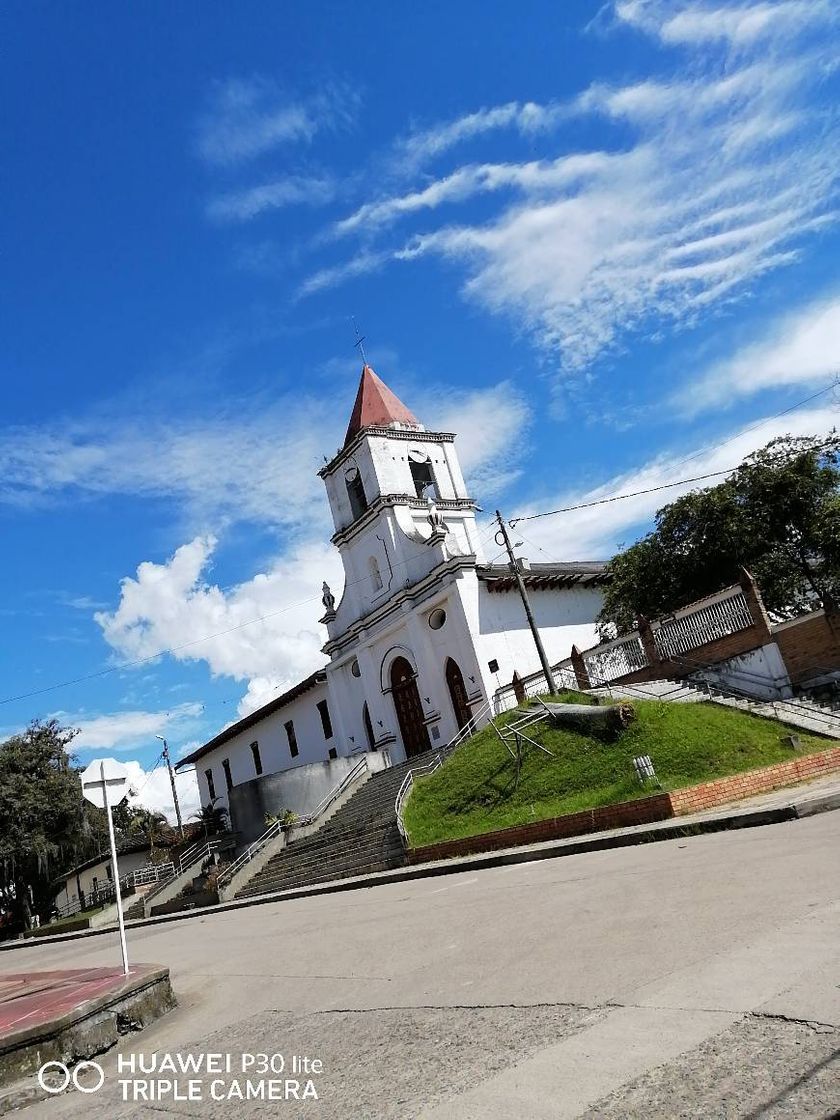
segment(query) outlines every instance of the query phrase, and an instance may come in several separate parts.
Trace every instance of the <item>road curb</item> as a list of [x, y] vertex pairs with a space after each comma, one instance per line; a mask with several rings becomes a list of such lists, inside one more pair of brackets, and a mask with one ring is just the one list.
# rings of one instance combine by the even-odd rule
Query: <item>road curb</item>
[[[506, 849], [486, 854], [459, 857], [305, 887], [221, 903], [213, 906], [127, 922], [127, 930], [211, 916], [256, 906], [357, 890], [502, 866], [627, 847], [724, 831], [757, 827], [792, 821], [820, 813], [840, 809], [840, 793], [809, 800], [800, 805], [793, 803], [773, 808], [743, 812], [695, 821], [673, 820], [640, 827], [636, 831], [612, 833], [570, 840], [550, 841], [538, 846]], [[83, 939], [116, 933], [116, 926], [0, 944], [0, 951], [24, 950], [35, 946]]]

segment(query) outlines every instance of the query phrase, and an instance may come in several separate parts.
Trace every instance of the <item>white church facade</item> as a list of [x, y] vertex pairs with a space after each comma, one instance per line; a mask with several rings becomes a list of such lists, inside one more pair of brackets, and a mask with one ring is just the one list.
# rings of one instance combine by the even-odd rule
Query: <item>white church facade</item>
[[[468, 491], [460, 468], [453, 434], [427, 430], [366, 364], [343, 447], [321, 470], [335, 526], [332, 541], [341, 555], [346, 585], [338, 603], [325, 583], [323, 590], [326, 666], [287, 692], [225, 730], [179, 763], [179, 768], [195, 764], [202, 805], [215, 801], [229, 810], [237, 827], [238, 786], [274, 786], [274, 800], [297, 812], [308, 812], [364, 751], [376, 766], [396, 763], [446, 744], [500, 687], [539, 668], [537, 655], [510, 566], [488, 563], [476, 519], [477, 502]], [[596, 642], [595, 620], [601, 607], [605, 565], [599, 562], [524, 565], [522, 572], [549, 660], [554, 664], [568, 657], [573, 644], [583, 649]]]

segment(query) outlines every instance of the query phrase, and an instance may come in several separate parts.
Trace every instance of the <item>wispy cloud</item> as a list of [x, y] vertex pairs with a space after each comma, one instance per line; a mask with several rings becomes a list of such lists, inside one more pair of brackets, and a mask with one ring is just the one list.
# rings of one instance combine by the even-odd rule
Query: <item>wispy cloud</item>
[[[809, 236], [837, 220], [837, 122], [820, 83], [834, 64], [824, 33], [835, 12], [819, 0], [797, 3], [708, 6], [696, 4], [623, 3], [614, 10], [619, 27], [636, 26], [663, 44], [674, 71], [616, 86], [598, 82], [563, 104], [532, 105], [515, 102], [480, 110], [410, 137], [397, 146], [410, 172], [422, 160], [495, 131], [544, 132], [548, 146], [564, 146], [562, 124], [595, 115], [607, 123], [602, 147], [522, 162], [465, 163], [401, 192], [370, 200], [333, 226], [332, 235], [362, 234], [365, 248], [359, 256], [320, 270], [305, 281], [300, 292], [309, 295], [395, 261], [410, 262], [424, 255], [448, 258], [463, 270], [463, 295], [525, 326], [562, 375], [579, 372], [635, 332], [655, 337], [667, 323], [678, 330], [750, 293], [759, 277], [799, 260]], [[481, 209], [490, 215], [477, 222], [474, 208], [456, 209], [478, 193], [499, 200]]]
[[731, 356], [707, 369], [676, 397], [675, 402], [685, 413], [692, 415], [712, 407], [719, 408], [764, 390], [793, 385], [816, 385], [840, 377], [840, 295], [814, 302], [787, 315], [760, 338], [740, 348]]
[[231, 80], [221, 85], [212, 96], [210, 107], [199, 123], [196, 144], [198, 153], [209, 163], [221, 165], [235, 165], [262, 155], [284, 145], [311, 141], [317, 132], [350, 126], [355, 118], [359, 102], [358, 96], [351, 88], [331, 84], [308, 98], [289, 98], [271, 81], [261, 76], [245, 80]]
[[265, 212], [293, 205], [323, 205], [335, 195], [335, 184], [329, 177], [319, 177], [288, 176], [283, 178], [256, 186], [225, 193], [213, 199], [207, 204], [206, 213], [210, 219], [221, 222], [246, 222]]
[[[523, 514], [584, 503], [619, 494], [648, 489], [689, 477], [695, 477], [735, 467], [749, 454], [780, 434], [825, 436], [837, 423], [837, 410], [829, 406], [801, 410], [784, 417], [768, 419], [723, 433], [714, 441], [693, 450], [659, 454], [637, 468], [611, 477], [595, 487], [558, 489], [544, 492], [535, 503], [523, 505], [515, 513]], [[525, 541], [543, 549], [539, 557], [566, 560], [610, 557], [621, 546], [626, 546], [647, 530], [657, 509], [698, 486], [714, 485], [716, 479], [697, 484], [687, 484], [650, 494], [519, 524], [516, 531]], [[538, 555], [525, 547], [522, 552], [533, 559]]]
[[103, 714], [90, 715], [60, 711], [52, 714], [63, 725], [78, 729], [78, 734], [72, 742], [71, 751], [105, 750], [122, 751], [155, 744], [154, 735], [181, 731], [194, 725], [203, 712], [202, 704], [195, 702], [187, 702], [165, 711], [129, 710]]
[[[329, 535], [329, 518], [323, 486], [316, 473], [325, 454], [330, 455], [341, 442], [352, 403], [354, 373], [346, 381], [346, 410], [325, 410], [318, 395], [279, 395], [268, 401], [230, 401], [212, 417], [166, 418], [155, 416], [106, 416], [0, 431], [0, 503], [23, 508], [44, 506], [56, 502], [118, 495], [172, 500], [192, 530], [215, 531], [233, 522], [251, 522], [300, 534], [319, 532]], [[511, 450], [519, 435], [524, 408], [519, 395], [506, 382], [463, 394], [446, 385], [438, 386], [436, 398], [414, 404], [422, 412], [428, 407], [428, 424], [435, 425], [441, 401], [468, 407], [458, 426], [462, 465], [466, 473], [480, 482], [489, 459]], [[494, 418], [502, 406], [507, 413], [504, 427]], [[483, 438], [484, 429], [498, 433], [498, 438]]]
[[749, 2], [732, 5], [709, 3], [705, 4], [685, 3], [679, 6], [665, 0], [618, 0], [614, 9], [617, 20], [636, 26], [666, 43], [695, 45], [723, 41], [738, 47], [752, 46], [756, 41], [794, 35], [808, 29], [817, 20], [837, 19], [837, 10], [830, 0], [779, 0], [775, 2]]

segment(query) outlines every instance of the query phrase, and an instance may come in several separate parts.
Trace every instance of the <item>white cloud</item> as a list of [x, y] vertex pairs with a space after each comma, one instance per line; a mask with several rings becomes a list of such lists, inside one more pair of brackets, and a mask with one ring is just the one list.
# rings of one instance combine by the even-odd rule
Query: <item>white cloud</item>
[[283, 145], [311, 140], [318, 131], [348, 126], [352, 121], [358, 108], [358, 96], [348, 88], [327, 85], [316, 95], [303, 99], [291, 100], [267, 79], [257, 77], [249, 80], [231, 80], [222, 85], [213, 96], [210, 109], [200, 121], [197, 139], [197, 151], [206, 161], [216, 164], [236, 164], [261, 155]]
[[[663, 454], [634, 470], [613, 477], [597, 487], [575, 490], [562, 490], [544, 494], [538, 501], [517, 510], [522, 514], [575, 505], [618, 494], [653, 488], [676, 480], [734, 468], [750, 453], [781, 434], [825, 436], [838, 422], [837, 412], [830, 407], [799, 410], [784, 417], [768, 419], [730, 433], [724, 433], [713, 443], [689, 453]], [[656, 511], [682, 494], [698, 487], [715, 485], [722, 478], [681, 485], [654, 493], [532, 521], [524, 521], [517, 525], [516, 532], [525, 542], [520, 552], [534, 560], [579, 560], [609, 558], [621, 544], [628, 545], [642, 532], [646, 531]], [[542, 547], [543, 553], [528, 548], [531, 544]]]
[[[165, 766], [159, 766], [151, 772], [144, 769], [143, 765], [135, 760], [123, 762], [128, 771], [129, 786], [138, 795], [130, 799], [131, 804], [141, 806], [151, 810], [163, 813], [171, 825], [176, 825], [176, 816], [169, 775]], [[175, 773], [175, 781], [182, 821], [185, 825], [201, 807], [196, 779], [193, 771]]]
[[727, 404], [767, 389], [799, 384], [827, 383], [840, 376], [840, 295], [813, 303], [789, 314], [775, 324], [765, 337], [741, 348], [736, 353], [707, 370], [676, 398], [676, 402], [687, 415]]
[[[347, 379], [345, 405], [325, 411], [322, 400], [298, 394], [270, 401], [231, 402], [213, 418], [156, 419], [149, 417], [57, 422], [49, 426], [0, 430], [0, 503], [23, 507], [45, 505], [60, 499], [114, 495], [172, 499], [185, 509], [190, 530], [203, 533], [242, 520], [306, 535], [329, 534], [329, 515], [323, 485], [317, 474], [325, 453], [330, 456], [342, 440], [352, 404], [354, 381]], [[518, 437], [522, 407], [520, 396], [503, 383], [462, 395], [443, 385], [428, 400], [414, 404], [431, 419], [438, 412], [437, 400], [470, 403], [457, 427], [462, 464], [476, 482], [489, 457], [499, 455], [505, 425], [511, 443]], [[481, 437], [487, 427], [496, 434], [492, 440]], [[504, 417], [497, 416], [503, 402], [507, 411]]]
[[829, 20], [837, 16], [829, 0], [783, 0], [731, 5], [690, 3], [681, 5], [678, 11], [670, 0], [620, 0], [615, 5], [615, 13], [618, 19], [656, 36], [668, 44], [697, 44], [725, 41], [735, 46], [749, 46], [760, 40], [794, 34], [808, 28], [816, 20]]
[[183, 733], [184, 728], [193, 725], [204, 709], [200, 703], [186, 702], [164, 711], [129, 710], [91, 716], [80, 713], [55, 712], [51, 718], [56, 718], [62, 725], [78, 729], [78, 735], [73, 739], [71, 750], [108, 750], [121, 751], [134, 749], [140, 746], [154, 745], [154, 736], [160, 734]]
[[[289, 687], [324, 663], [320, 649], [326, 637], [317, 620], [322, 613], [321, 584], [326, 579], [338, 597], [344, 576], [338, 552], [329, 542], [329, 531], [324, 523], [322, 537], [310, 536], [289, 548], [268, 570], [225, 590], [207, 579], [217, 541], [213, 536], [199, 536], [179, 548], [165, 563], [141, 562], [135, 576], [122, 579], [119, 603], [114, 611], [99, 611], [94, 616], [108, 644], [129, 662], [154, 656], [169, 649], [177, 661], [205, 661], [213, 674], [249, 683], [239, 707], [240, 716], [254, 709], [281, 690]], [[462, 391], [439, 387], [428, 390], [414, 405], [428, 427], [457, 432], [459, 459], [476, 495], [505, 487], [518, 475], [516, 459], [531, 415], [522, 396], [512, 384], [504, 382], [484, 390]]]
[[[326, 637], [317, 621], [323, 612], [320, 600], [321, 581], [326, 580], [338, 591], [342, 582], [339, 555], [328, 541], [299, 544], [269, 570], [227, 590], [205, 581], [216, 542], [213, 538], [198, 538], [180, 547], [166, 563], [143, 562], [134, 577], [122, 580], [119, 606], [112, 612], [98, 612], [95, 617], [109, 646], [129, 660], [151, 657], [169, 649], [178, 661], [206, 661], [213, 675], [253, 681], [263, 694], [290, 686], [325, 662], [319, 650]], [[250, 688], [246, 708], [255, 694]]]
[[215, 527], [231, 520], [250, 520], [273, 526], [291, 527], [328, 520], [321, 485], [315, 474], [324, 450], [334, 447], [340, 436], [342, 416], [332, 414], [325, 418], [320, 402], [297, 394], [294, 398], [276, 397], [269, 405], [259, 401], [229, 403], [212, 418], [98, 418], [0, 430], [0, 502], [25, 507], [50, 503], [58, 498], [122, 495], [176, 499], [196, 525]]
[[[728, 22], [713, 7], [623, 3], [617, 14], [656, 35], [683, 36], [691, 62], [617, 87], [597, 83], [562, 105], [509, 104], [483, 109], [404, 141], [397, 150], [419, 158], [451, 151], [459, 144], [499, 129], [556, 131], [546, 143], [565, 147], [560, 125], [574, 119], [573, 143], [578, 144], [580, 117], [595, 114], [618, 126], [616, 132], [603, 131], [604, 147], [525, 162], [461, 163], [431, 182], [424, 180], [401, 193], [371, 199], [333, 227], [333, 234], [364, 234], [364, 265], [356, 259], [322, 270], [304, 284], [303, 292], [317, 291], [393, 261], [410, 262], [421, 256], [445, 256], [464, 270], [463, 295], [526, 326], [560, 372], [567, 375], [591, 366], [604, 351], [623, 344], [630, 332], [658, 337], [665, 322], [684, 329], [701, 316], [749, 295], [759, 277], [797, 261], [812, 234], [837, 220], [837, 123], [820, 82], [834, 63], [824, 32], [831, 14], [825, 3], [727, 6]], [[720, 24], [742, 45], [734, 55], [702, 31], [703, 20]], [[454, 209], [478, 193], [496, 196], [483, 210], [490, 215], [476, 222], [474, 209]], [[422, 219], [425, 227], [398, 239], [390, 227]], [[770, 49], [759, 27], [779, 29]], [[445, 205], [455, 210], [446, 222], [436, 214]], [[810, 34], [805, 39], [789, 33], [793, 24]]]
[[550, 129], [566, 115], [566, 109], [559, 105], [541, 105], [530, 102], [511, 102], [501, 106], [485, 107], [451, 121], [442, 123], [426, 129], [416, 131], [396, 145], [396, 163], [404, 170], [412, 168], [430, 159], [441, 155], [459, 144], [501, 129], [512, 129], [526, 135]]
[[220, 195], [209, 202], [206, 209], [207, 216], [214, 220], [222, 222], [246, 222], [265, 212], [296, 204], [321, 205], [333, 197], [335, 186], [331, 179], [297, 176], [289, 176], [278, 180]]
[[478, 498], [496, 493], [519, 477], [524, 438], [531, 418], [530, 410], [523, 395], [510, 382], [503, 382], [489, 389], [470, 392], [434, 392], [428, 402], [421, 402], [421, 414], [428, 428], [457, 433], [456, 449], [471, 492]]

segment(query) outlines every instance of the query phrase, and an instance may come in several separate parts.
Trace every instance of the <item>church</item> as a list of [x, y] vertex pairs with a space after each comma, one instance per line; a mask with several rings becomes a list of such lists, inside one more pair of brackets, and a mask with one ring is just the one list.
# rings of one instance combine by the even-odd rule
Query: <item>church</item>
[[[342, 449], [320, 469], [335, 527], [332, 542], [341, 555], [345, 580], [340, 600], [323, 584], [326, 666], [225, 730], [178, 763], [178, 770], [195, 764], [202, 805], [214, 803], [228, 810], [232, 825], [246, 841], [260, 834], [266, 814], [290, 810], [300, 815], [311, 812], [366, 751], [370, 770], [396, 764], [447, 744], [472, 717], [488, 711], [496, 691], [540, 666], [510, 564], [488, 562], [485, 553], [499, 551], [491, 527], [478, 528], [476, 497], [469, 493], [459, 465], [455, 434], [428, 430], [365, 363]], [[601, 607], [605, 575], [602, 561], [532, 564], [518, 560], [549, 660], [554, 664], [569, 657], [573, 643], [582, 649], [597, 642], [595, 621]]]

